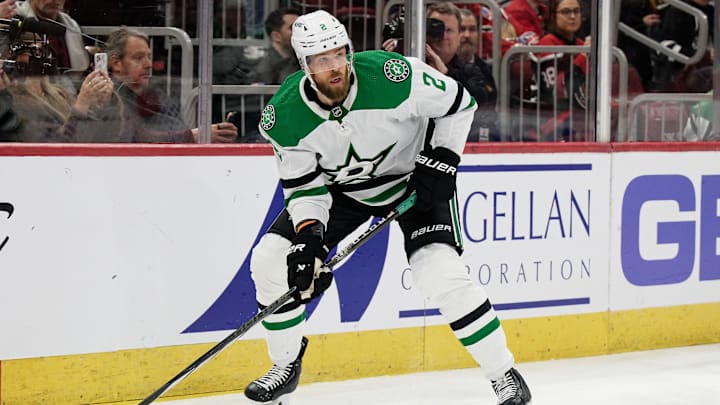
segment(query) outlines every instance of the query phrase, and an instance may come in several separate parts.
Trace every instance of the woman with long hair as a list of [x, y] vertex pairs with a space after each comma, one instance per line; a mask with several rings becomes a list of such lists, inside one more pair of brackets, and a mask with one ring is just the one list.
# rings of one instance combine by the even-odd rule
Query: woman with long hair
[[[587, 93], [588, 59], [585, 53], [569, 53], [560, 51], [536, 53], [530, 55], [532, 61], [535, 65], [533, 69], [535, 83], [537, 87], [537, 102], [547, 110], [552, 110], [555, 115], [547, 120], [537, 131], [536, 137], [540, 140], [576, 140], [585, 136], [585, 131], [580, 129], [585, 120]], [[538, 46], [590, 46], [590, 38], [581, 38], [577, 35], [582, 23], [582, 9], [578, 0], [550, 0], [545, 18], [545, 33], [538, 42]]]
[[[117, 112], [112, 112], [105, 108], [113, 96], [113, 84], [106, 73], [97, 71], [90, 73], [83, 82], [77, 96], [70, 94], [67, 90], [51, 81], [52, 65], [51, 61], [43, 57], [42, 44], [29, 38], [11, 52], [12, 78], [7, 74], [8, 66], [0, 66], [0, 88], [6, 108], [9, 102], [18, 124], [11, 128], [5, 128], [0, 135], [0, 140], [22, 142], [74, 142], [81, 138], [86, 138], [96, 131], [105, 131], [120, 132], [117, 119], [108, 120], [109, 115], [117, 116]], [[102, 124], [112, 123], [112, 128]]]

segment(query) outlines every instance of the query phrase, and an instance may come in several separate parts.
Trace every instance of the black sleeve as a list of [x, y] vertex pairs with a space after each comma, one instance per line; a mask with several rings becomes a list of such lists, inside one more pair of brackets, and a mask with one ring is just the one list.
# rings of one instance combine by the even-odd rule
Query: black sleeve
[[690, 15], [672, 7], [665, 12], [660, 24], [658, 36], [660, 40], [672, 40], [681, 46], [681, 53], [688, 56], [692, 55], [694, 51], [693, 43], [697, 34], [695, 27], [695, 19]]
[[645, 0], [623, 0], [621, 10], [620, 20], [632, 28], [642, 33], [646, 33], [646, 28], [643, 22], [643, 18], [647, 15], [653, 13], [653, 10]]
[[453, 65], [448, 67], [448, 76], [453, 78], [462, 84], [474, 98], [479, 105], [494, 103], [497, 97], [497, 89], [490, 69], [484, 69], [479, 65], [472, 63], [465, 63], [463, 64]]

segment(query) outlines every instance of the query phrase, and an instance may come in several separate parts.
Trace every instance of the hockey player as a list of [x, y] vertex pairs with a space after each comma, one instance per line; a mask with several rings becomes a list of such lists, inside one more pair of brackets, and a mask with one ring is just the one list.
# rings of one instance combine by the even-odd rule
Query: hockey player
[[251, 271], [260, 307], [267, 306], [292, 286], [298, 286], [299, 296], [263, 321], [272, 369], [246, 387], [245, 396], [259, 403], [280, 403], [298, 385], [303, 355], [309, 343], [302, 333], [306, 316], [304, 304], [315, 298], [331, 285], [333, 274], [320, 268], [330, 249], [372, 216], [384, 216], [414, 189], [417, 194], [417, 205], [398, 219], [415, 286], [440, 309], [456, 336], [480, 365], [498, 396], [498, 405], [528, 404], [532, 394], [514, 366], [514, 357], [507, 347], [505, 334], [485, 292], [471, 281], [459, 256], [462, 251], [455, 196], [457, 168], [477, 103], [458, 83], [417, 59], [383, 51], [354, 52], [344, 26], [324, 10], [300, 16], [293, 25], [292, 46], [303, 70], [289, 76], [264, 109], [259, 127], [263, 136], [273, 145], [285, 198], [285, 208], [254, 249], [251, 258]]

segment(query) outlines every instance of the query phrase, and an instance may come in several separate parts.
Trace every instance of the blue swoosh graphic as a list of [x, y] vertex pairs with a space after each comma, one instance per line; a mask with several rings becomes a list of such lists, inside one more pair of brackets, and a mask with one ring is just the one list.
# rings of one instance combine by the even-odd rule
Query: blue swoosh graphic
[[[366, 311], [378, 286], [386, 256], [389, 237], [389, 228], [385, 228], [368, 241], [335, 270], [343, 269], [334, 273], [336, 287], [340, 298], [340, 306], [341, 322], [358, 322]], [[221, 294], [200, 317], [181, 333], [194, 333], [237, 329], [257, 312], [254, 285], [250, 276], [250, 254], [248, 254], [233, 278]], [[276, 217], [284, 207], [282, 188], [278, 183], [269, 208], [253, 244], [254, 247], [270, 227]], [[322, 297], [306, 305], [308, 317], [314, 312]], [[374, 219], [374, 223], [380, 219]]]

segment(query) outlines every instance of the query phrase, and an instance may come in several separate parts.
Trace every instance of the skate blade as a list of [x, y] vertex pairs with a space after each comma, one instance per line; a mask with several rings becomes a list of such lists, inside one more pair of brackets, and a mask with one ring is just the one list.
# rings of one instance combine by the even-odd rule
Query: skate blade
[[290, 396], [289, 394], [285, 394], [276, 399], [275, 402], [271, 402], [272, 405], [290, 405]]
[[251, 400], [250, 399], [250, 404], [257, 405], [290, 405], [290, 394], [285, 394], [272, 401], [264, 402], [259, 402]]

